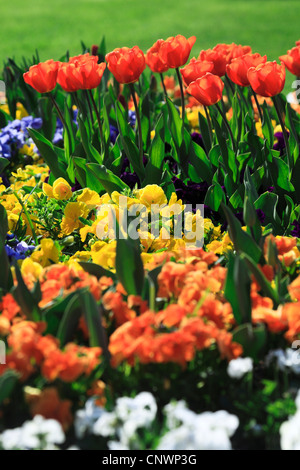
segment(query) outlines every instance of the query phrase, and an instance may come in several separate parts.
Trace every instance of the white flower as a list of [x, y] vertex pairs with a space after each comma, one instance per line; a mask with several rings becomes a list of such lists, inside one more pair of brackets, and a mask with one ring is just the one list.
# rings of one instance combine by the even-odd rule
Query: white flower
[[172, 402], [164, 407], [164, 412], [166, 416], [167, 420], [167, 425], [169, 429], [173, 429], [177, 427], [181, 424], [187, 424], [193, 422], [197, 415], [193, 412], [187, 408], [186, 403], [182, 400], [176, 402]]
[[39, 448], [40, 444], [41, 438], [45, 440], [46, 444], [62, 444], [65, 440], [65, 435], [62, 428], [61, 424], [57, 421], [53, 419], [46, 419], [39, 415], [36, 415], [32, 421], [25, 422], [22, 427], [22, 437], [21, 437], [24, 447], [35, 449], [34, 448]]
[[238, 358], [230, 361], [228, 365], [227, 371], [228, 375], [232, 378], [239, 379], [243, 377], [246, 374], [252, 371], [253, 369], [253, 360], [250, 358]]
[[109, 440], [108, 445], [109, 450], [115, 451], [124, 450], [130, 450], [130, 448], [117, 441], [110, 441]]
[[300, 413], [298, 410], [295, 415], [291, 417], [281, 425], [280, 429], [281, 443], [281, 450], [300, 450]]
[[275, 358], [278, 368], [283, 371], [286, 369], [290, 369], [296, 374], [300, 374], [300, 364], [299, 351], [289, 348], [285, 350], [279, 349], [270, 351], [266, 358], [266, 364], [269, 365]]
[[77, 411], [74, 423], [76, 438], [82, 439], [86, 432], [91, 433], [93, 432], [94, 425], [97, 420], [107, 411], [100, 407], [95, 404], [95, 400], [96, 399], [92, 398], [87, 401], [84, 409]]
[[52, 419], [46, 419], [39, 415], [37, 415], [30, 421], [25, 422], [22, 427], [4, 431], [0, 437], [0, 439], [2, 446], [5, 450], [14, 449], [40, 449], [40, 448], [52, 450], [58, 449], [52, 444], [62, 444], [65, 440], [65, 435], [61, 426], [60, 423]]
[[157, 405], [155, 399], [151, 393], [147, 392], [142, 392], [134, 398], [124, 397], [118, 399], [116, 405], [115, 411], [119, 419], [125, 422], [130, 418], [138, 420], [141, 426], [148, 426], [155, 418], [157, 410]]
[[9, 450], [18, 449], [22, 447], [21, 441], [21, 437], [22, 433], [21, 428], [17, 428], [13, 429], [9, 429], [4, 431], [0, 436], [0, 441], [2, 446], [4, 450]]
[[113, 412], [109, 412], [105, 411], [96, 422], [93, 427], [93, 430], [94, 434], [103, 436], [104, 437], [108, 437], [114, 435], [116, 432], [118, 424], [118, 420], [116, 414]]
[[173, 402], [167, 405], [164, 410], [167, 418], [167, 426], [171, 428], [169, 432], [163, 436], [159, 443], [158, 450], [231, 450], [231, 445], [230, 438], [234, 433], [239, 425], [239, 421], [237, 417], [223, 410], [216, 412], [205, 412], [198, 415], [187, 408], [186, 404], [183, 400], [178, 402]]

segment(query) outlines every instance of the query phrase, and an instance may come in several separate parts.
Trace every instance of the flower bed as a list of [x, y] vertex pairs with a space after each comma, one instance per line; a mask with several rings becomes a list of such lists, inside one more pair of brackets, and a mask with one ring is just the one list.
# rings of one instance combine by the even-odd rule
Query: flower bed
[[6, 102], [0, 106], [0, 363], [0, 449], [108, 449], [112, 450], [291, 449], [298, 448], [300, 298], [299, 248], [300, 226], [299, 161], [300, 121], [298, 104], [289, 104], [283, 93], [286, 68], [296, 76], [300, 76], [300, 44], [280, 58], [281, 66], [252, 51], [249, 46], [219, 44], [187, 62], [196, 38], [177, 37], [157, 41], [145, 54], [138, 48], [120, 48], [105, 55], [104, 42], [75, 57], [40, 63], [37, 58], [21, 66], [10, 60], [5, 65]]

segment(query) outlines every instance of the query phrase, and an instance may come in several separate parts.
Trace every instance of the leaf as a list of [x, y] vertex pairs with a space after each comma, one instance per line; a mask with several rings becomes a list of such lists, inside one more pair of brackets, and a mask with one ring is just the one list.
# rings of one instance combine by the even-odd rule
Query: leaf
[[72, 183], [67, 174], [67, 161], [61, 157], [61, 153], [56, 152], [54, 147], [52, 143], [44, 137], [44, 136], [34, 129], [28, 128], [28, 133], [35, 143], [41, 154], [43, 158], [49, 167], [52, 173], [56, 179], [62, 177], [70, 183]]
[[211, 146], [209, 131], [207, 120], [205, 118], [200, 112], [198, 112], [198, 116], [200, 132], [202, 137], [207, 154], [210, 152]]
[[225, 297], [230, 303], [232, 307], [235, 320], [239, 325], [251, 321], [251, 299], [250, 297], [251, 281], [245, 262], [238, 256], [230, 254], [229, 257], [228, 268], [224, 292]]
[[34, 320], [38, 321], [41, 317], [41, 313], [36, 299], [32, 292], [28, 289], [22, 277], [20, 269], [18, 264], [15, 260], [14, 264], [15, 272], [18, 284], [13, 288], [12, 293], [14, 298], [20, 307], [22, 311], [22, 313], [26, 316], [28, 320]]
[[251, 271], [265, 296], [271, 298], [274, 303], [274, 308], [276, 308], [279, 304], [279, 297], [276, 291], [274, 290], [269, 282], [263, 273], [248, 255], [244, 254], [240, 255], [245, 261], [250, 271]]
[[160, 184], [162, 175], [162, 167], [164, 159], [165, 153], [165, 144], [164, 139], [165, 135], [164, 128], [164, 123], [163, 114], [159, 118], [155, 128], [155, 135], [150, 148], [149, 155], [149, 161], [146, 168], [146, 176], [143, 182], [143, 186], [150, 184]]
[[[88, 163], [86, 166], [89, 171], [91, 171], [94, 176], [98, 179], [108, 193], [111, 195], [112, 192], [115, 191], [121, 192], [126, 189], [128, 190], [129, 188], [124, 182], [111, 171], [102, 165], [100, 165], [93, 163]], [[88, 170], [87, 174], [88, 176]]]
[[91, 262], [79, 262], [79, 263], [85, 271], [99, 279], [104, 276], [109, 277], [113, 279], [115, 279], [115, 274], [99, 265]]
[[247, 356], [252, 358], [257, 362], [264, 353], [265, 346], [267, 341], [267, 333], [265, 325], [261, 325], [254, 327], [250, 324], [245, 324], [236, 328], [233, 332], [233, 341], [238, 343], [242, 345], [245, 358]]
[[97, 303], [92, 294], [88, 291], [83, 291], [79, 293], [79, 299], [81, 307], [87, 326], [89, 333], [89, 341], [90, 347], [101, 347], [104, 355], [107, 358], [109, 358], [109, 354], [107, 342], [107, 338], [106, 333], [102, 324], [102, 315], [101, 313], [102, 307], [97, 305]]
[[208, 206], [214, 211], [218, 211], [219, 208], [221, 204], [221, 202], [226, 202], [226, 200], [224, 192], [222, 188], [219, 184], [215, 182], [208, 188], [205, 199], [204, 203]]
[[143, 166], [140, 161], [139, 149], [135, 143], [135, 135], [132, 129], [128, 123], [125, 117], [124, 109], [119, 101], [117, 101], [115, 108], [118, 126], [120, 134], [120, 138], [126, 154], [134, 170], [138, 176], [141, 181], [145, 178], [145, 170]]
[[140, 242], [139, 238], [136, 240], [130, 238], [130, 233], [128, 233], [128, 238], [121, 238], [117, 240], [116, 257], [116, 273], [119, 280], [122, 284], [128, 295], [141, 295], [143, 290], [144, 278], [144, 269], [140, 251]]
[[235, 248], [238, 253], [246, 253], [254, 262], [258, 263], [261, 259], [263, 255], [262, 251], [255, 241], [251, 238], [249, 234], [242, 230], [241, 225], [237, 218], [233, 215], [229, 208], [227, 208], [222, 202], [222, 208], [225, 214], [229, 227], [229, 235], [233, 243]]
[[66, 307], [61, 321], [59, 327], [57, 334], [57, 337], [60, 342], [60, 346], [63, 347], [66, 343], [71, 341], [74, 337], [75, 332], [78, 327], [79, 320], [82, 314], [81, 306], [79, 298], [79, 292], [70, 298]]
[[18, 373], [12, 370], [7, 370], [0, 378], [0, 405], [8, 398], [9, 398], [13, 390], [17, 383], [19, 377]]
[[0, 157], [0, 174], [3, 173], [4, 169], [9, 165], [9, 160], [5, 158]]

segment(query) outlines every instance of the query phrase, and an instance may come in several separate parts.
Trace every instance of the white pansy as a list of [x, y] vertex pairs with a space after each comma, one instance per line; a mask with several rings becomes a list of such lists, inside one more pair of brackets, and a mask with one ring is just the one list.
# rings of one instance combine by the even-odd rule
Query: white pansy
[[142, 392], [134, 398], [124, 397], [117, 399], [115, 411], [119, 419], [120, 419], [124, 422], [130, 418], [137, 419], [142, 426], [146, 426], [150, 424], [155, 418], [157, 411], [157, 405], [155, 399], [151, 393], [147, 392]]
[[130, 448], [123, 444], [117, 441], [110, 441], [109, 440], [108, 445], [109, 450], [113, 451], [117, 451], [130, 450]]
[[13, 429], [10, 429], [6, 430], [1, 434], [0, 435], [0, 443], [4, 450], [8, 450], [17, 449], [21, 447], [22, 447], [21, 440], [22, 431], [21, 428], [17, 428]]
[[96, 399], [92, 398], [87, 401], [84, 409], [78, 410], [76, 413], [74, 424], [76, 437], [80, 439], [84, 437], [85, 433], [92, 433], [93, 431], [94, 425], [99, 418], [107, 411], [100, 407], [95, 404], [95, 400]]
[[93, 427], [93, 430], [94, 434], [104, 436], [102, 437], [107, 437], [111, 436], [115, 434], [118, 426], [118, 419], [115, 412], [107, 412], [105, 411], [96, 422]]
[[297, 411], [295, 415], [291, 417], [281, 425], [280, 430], [280, 434], [281, 450], [300, 450], [300, 411]]
[[278, 368], [283, 371], [286, 369], [290, 369], [296, 374], [300, 374], [300, 367], [299, 352], [291, 348], [284, 349], [286, 350], [279, 349], [268, 352], [270, 353], [266, 357], [266, 364], [269, 365], [275, 358]]
[[14, 449], [38, 449], [42, 448], [44, 449], [54, 450], [58, 449], [53, 444], [62, 444], [65, 440], [65, 435], [59, 422], [52, 419], [46, 419], [38, 414], [30, 421], [25, 422], [22, 427], [4, 431], [0, 436], [0, 441], [2, 446], [5, 450]]
[[235, 379], [239, 379], [243, 377], [246, 374], [252, 371], [253, 369], [253, 360], [250, 358], [238, 358], [230, 361], [228, 365], [227, 372], [230, 377]]
[[182, 400], [176, 402], [172, 402], [164, 407], [164, 412], [166, 416], [167, 420], [167, 425], [169, 429], [173, 429], [177, 427], [181, 424], [187, 424], [191, 422], [196, 418], [196, 414], [187, 408], [186, 403]]

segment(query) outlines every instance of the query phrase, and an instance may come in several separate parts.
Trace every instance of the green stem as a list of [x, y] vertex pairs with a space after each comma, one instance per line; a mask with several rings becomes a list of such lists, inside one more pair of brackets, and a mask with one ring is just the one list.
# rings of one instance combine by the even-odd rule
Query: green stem
[[133, 100], [135, 108], [137, 124], [138, 128], [138, 139], [139, 145], [140, 159], [140, 163], [142, 169], [144, 167], [143, 162], [143, 145], [142, 132], [141, 119], [138, 105], [135, 94], [134, 84], [130, 82], [129, 86]]
[[179, 68], [175, 68], [180, 88], [181, 96], [182, 115], [182, 120], [183, 124], [182, 129], [184, 131], [185, 113], [185, 106], [184, 93], [182, 80], [181, 75], [179, 71]]
[[71, 147], [71, 143], [72, 141], [68, 126], [67, 125], [63, 115], [53, 95], [49, 94], [48, 96], [49, 96], [51, 100], [53, 105], [55, 108], [60, 119], [67, 134], [69, 142], [69, 146]]
[[259, 104], [257, 96], [255, 92], [251, 86], [250, 87], [251, 91], [255, 101], [256, 105], [258, 109], [259, 114], [262, 126], [264, 124], [264, 120], [261, 108]]
[[[15, 190], [14, 193], [14, 194], [18, 201], [21, 205], [28, 222], [29, 225], [32, 232], [32, 235], [35, 242], [36, 246], [40, 243], [39, 242], [35, 232], [33, 224], [28, 212], [25, 205], [22, 200], [17, 194]], [[21, 217], [21, 214], [20, 215]]]
[[223, 121], [227, 128], [230, 135], [230, 136], [232, 143], [235, 154], [237, 150], [235, 141], [233, 135], [232, 131], [228, 122], [226, 116], [223, 112], [217, 102], [215, 105], [218, 111], [222, 117]]
[[103, 132], [100, 115], [95, 101], [91, 90], [88, 90], [88, 94], [90, 97], [97, 119], [100, 135], [100, 136], [102, 151], [103, 152], [105, 148]]
[[281, 126], [285, 144], [287, 155], [288, 156], [289, 168], [292, 169], [293, 167], [293, 161], [292, 156], [290, 150], [287, 132], [285, 126], [280, 108], [279, 102], [277, 96], [273, 96], [273, 101], [278, 118]]
[[229, 78], [227, 74], [225, 74], [225, 80], [231, 91], [233, 96], [234, 96], [235, 92], [235, 90], [233, 84]]
[[168, 96], [167, 91], [165, 86], [163, 77], [163, 73], [158, 74], [160, 75], [161, 82], [165, 97], [166, 99]]
[[208, 106], [204, 106], [204, 110], [205, 112], [208, 125], [209, 134], [210, 138], [210, 143], [212, 148], [213, 142], [213, 136], [211, 120], [209, 114], [207, 107]]

